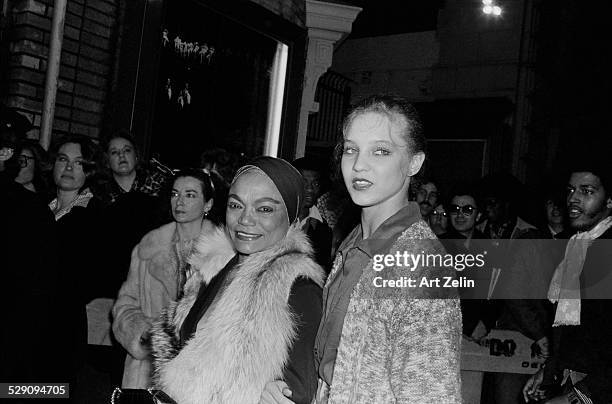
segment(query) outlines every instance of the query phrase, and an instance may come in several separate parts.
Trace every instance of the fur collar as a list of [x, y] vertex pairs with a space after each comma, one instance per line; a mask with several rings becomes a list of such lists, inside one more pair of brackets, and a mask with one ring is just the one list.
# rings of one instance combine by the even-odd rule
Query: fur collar
[[187, 281], [184, 288], [184, 295], [190, 295], [198, 292], [201, 283], [208, 284], [213, 277], [227, 264], [236, 253], [224, 227], [217, 227], [214, 231], [203, 234], [197, 239], [194, 248], [194, 252], [188, 261], [191, 266]]
[[185, 404], [205, 402], [210, 403], [258, 403], [263, 386], [268, 382], [281, 377], [295, 336], [297, 318], [287, 305], [291, 288], [297, 277], [307, 277], [322, 286], [324, 272], [310, 257], [312, 249], [304, 233], [296, 226], [292, 226], [284, 240], [267, 250], [251, 255], [233, 269], [228, 283], [198, 323], [196, 333], [182, 348], [177, 345], [178, 331], [194, 302], [200, 285], [209, 281], [233, 255], [225, 232], [221, 229], [211, 238], [201, 238], [196, 246], [197, 251], [191, 261], [195, 271], [190, 280], [189, 290], [177, 305], [170, 308], [163, 320], [155, 325], [152, 333], [157, 385], [177, 401]]
[[[185, 295], [196, 293], [203, 281], [206, 285], [227, 264], [236, 253], [225, 227], [217, 227], [214, 231], [201, 235], [196, 242], [194, 253], [189, 259], [191, 270], [184, 292]], [[261, 266], [278, 256], [285, 254], [292, 251], [313, 256], [313, 250], [307, 237], [298, 225], [292, 225], [289, 229], [285, 238], [274, 247], [247, 257], [242, 266], [248, 265]]]
[[176, 230], [176, 223], [173, 221], [151, 231], [144, 236], [139, 244], [139, 258], [143, 260], [147, 260], [160, 251], [160, 249], [164, 248], [170, 245], [175, 236]]

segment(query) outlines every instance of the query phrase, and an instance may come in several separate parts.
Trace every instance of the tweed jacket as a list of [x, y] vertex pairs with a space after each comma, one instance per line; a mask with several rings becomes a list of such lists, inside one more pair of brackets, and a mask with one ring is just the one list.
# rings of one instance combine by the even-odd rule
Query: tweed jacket
[[115, 337], [127, 351], [122, 384], [122, 388], [149, 388], [151, 384], [152, 363], [148, 346], [143, 342], [147, 340], [147, 334], [153, 321], [169, 303], [176, 299], [178, 286], [178, 260], [174, 242], [178, 239], [175, 222], [171, 222], [146, 234], [138, 245], [133, 249], [128, 277], [121, 288], [112, 311], [114, 321], [112, 326]]
[[[197, 242], [196, 252], [190, 261], [194, 272], [185, 285], [185, 296], [178, 302], [170, 306], [159, 321], [155, 323], [152, 335], [156, 385], [180, 404], [211, 403], [258, 403], [265, 384], [270, 381], [282, 378], [292, 345], [297, 337], [296, 332], [299, 313], [293, 313], [288, 304], [292, 286], [298, 278], [309, 278], [321, 287], [323, 283], [323, 270], [310, 258], [312, 250], [304, 233], [296, 227], [291, 227], [287, 235], [281, 242], [266, 250], [250, 255], [230, 271], [226, 282], [198, 323], [195, 334], [184, 345], [180, 346], [180, 329], [197, 297], [200, 287], [204, 287], [236, 254], [221, 228], [214, 237], [203, 237]], [[319, 320], [310, 326], [314, 335]], [[314, 378], [315, 370], [313, 365], [312, 373]]]
[[[344, 321], [334, 369], [332, 386], [325, 392], [327, 387], [321, 379], [317, 402], [356, 404], [365, 403], [461, 403], [460, 365], [461, 317], [458, 295], [455, 288], [403, 288], [394, 290], [373, 287], [374, 278], [381, 275], [386, 279], [397, 279], [405, 275], [418, 280], [424, 277], [431, 279], [447, 276], [454, 277], [454, 270], [431, 267], [419, 266], [412, 272], [403, 267], [386, 267], [384, 272], [373, 271], [373, 260], [369, 261], [351, 295], [349, 305]], [[424, 220], [419, 220], [404, 231], [393, 244], [389, 253], [406, 252], [414, 254], [445, 253], [442, 246]], [[325, 288], [343, 267], [342, 256], [338, 254]]]

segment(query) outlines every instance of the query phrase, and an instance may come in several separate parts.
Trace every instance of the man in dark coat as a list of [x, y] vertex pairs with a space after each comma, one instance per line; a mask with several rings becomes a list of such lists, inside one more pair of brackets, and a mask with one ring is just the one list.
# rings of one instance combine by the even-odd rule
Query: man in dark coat
[[[555, 270], [548, 293], [548, 298], [557, 303], [553, 331], [553, 355], [544, 368], [528, 381], [523, 391], [526, 399], [554, 396], [548, 403], [580, 402], [585, 403], [609, 403], [612, 399], [612, 324], [609, 319], [612, 308], [612, 192], [611, 168], [591, 162], [573, 170], [568, 185], [567, 206], [570, 226], [578, 232], [568, 242], [564, 259]], [[562, 388], [560, 393], [551, 388], [560, 384]]]
[[63, 370], [63, 350], [59, 349], [63, 341], [62, 330], [56, 327], [56, 319], [63, 315], [59, 307], [58, 276], [56, 261], [56, 243], [55, 225], [51, 211], [36, 195], [14, 181], [20, 169], [18, 161], [23, 134], [18, 132], [14, 127], [2, 125], [0, 131], [0, 220], [3, 239], [1, 252], [2, 266], [2, 279], [0, 293], [0, 316], [3, 322], [0, 334], [0, 380], [4, 382], [67, 382], [66, 374]]

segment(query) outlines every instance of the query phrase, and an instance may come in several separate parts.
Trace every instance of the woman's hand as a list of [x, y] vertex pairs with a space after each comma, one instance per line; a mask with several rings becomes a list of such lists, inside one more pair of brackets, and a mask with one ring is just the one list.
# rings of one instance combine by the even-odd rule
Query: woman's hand
[[292, 404], [295, 403], [286, 397], [291, 397], [292, 393], [288, 386], [284, 381], [280, 380], [275, 380], [277, 381], [268, 382], [265, 387], [261, 395], [259, 403], [262, 404]]

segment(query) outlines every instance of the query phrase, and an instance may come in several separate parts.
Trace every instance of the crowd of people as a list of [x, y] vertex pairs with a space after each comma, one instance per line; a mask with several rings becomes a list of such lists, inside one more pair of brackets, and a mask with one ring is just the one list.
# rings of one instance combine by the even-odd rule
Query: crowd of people
[[[0, 382], [69, 382], [72, 402], [108, 402], [113, 388], [158, 390], [176, 403], [461, 403], [461, 340], [482, 342], [493, 328], [515, 330], [533, 341], [533, 353], [547, 360], [544, 368], [533, 375], [490, 373], [482, 402], [607, 403], [612, 399], [612, 329], [605, 320], [610, 309], [612, 249], [605, 243], [612, 235], [612, 173], [607, 160], [580, 161], [560, 183], [551, 181], [538, 198], [538, 215], [526, 218], [520, 204], [524, 190], [512, 176], [498, 175], [444, 189], [421, 173], [427, 152], [425, 134], [414, 107], [402, 98], [377, 94], [355, 105], [344, 121], [332, 164], [309, 156], [290, 162], [274, 157], [256, 157], [248, 162], [220, 148], [203, 152], [199, 167], [177, 170], [146, 164], [129, 132], [114, 133], [98, 145], [86, 137], [71, 135], [56, 139], [49, 154], [14, 128], [2, 126], [0, 149], [1, 210], [6, 250], [2, 308], [7, 327], [2, 330]], [[461, 269], [419, 261], [408, 273], [414, 279], [464, 278], [474, 281], [473, 287], [376, 287], [376, 276], [395, 281], [408, 275], [400, 262], [386, 263], [382, 274], [374, 265], [377, 257], [402, 255], [487, 255], [485, 267]]]

